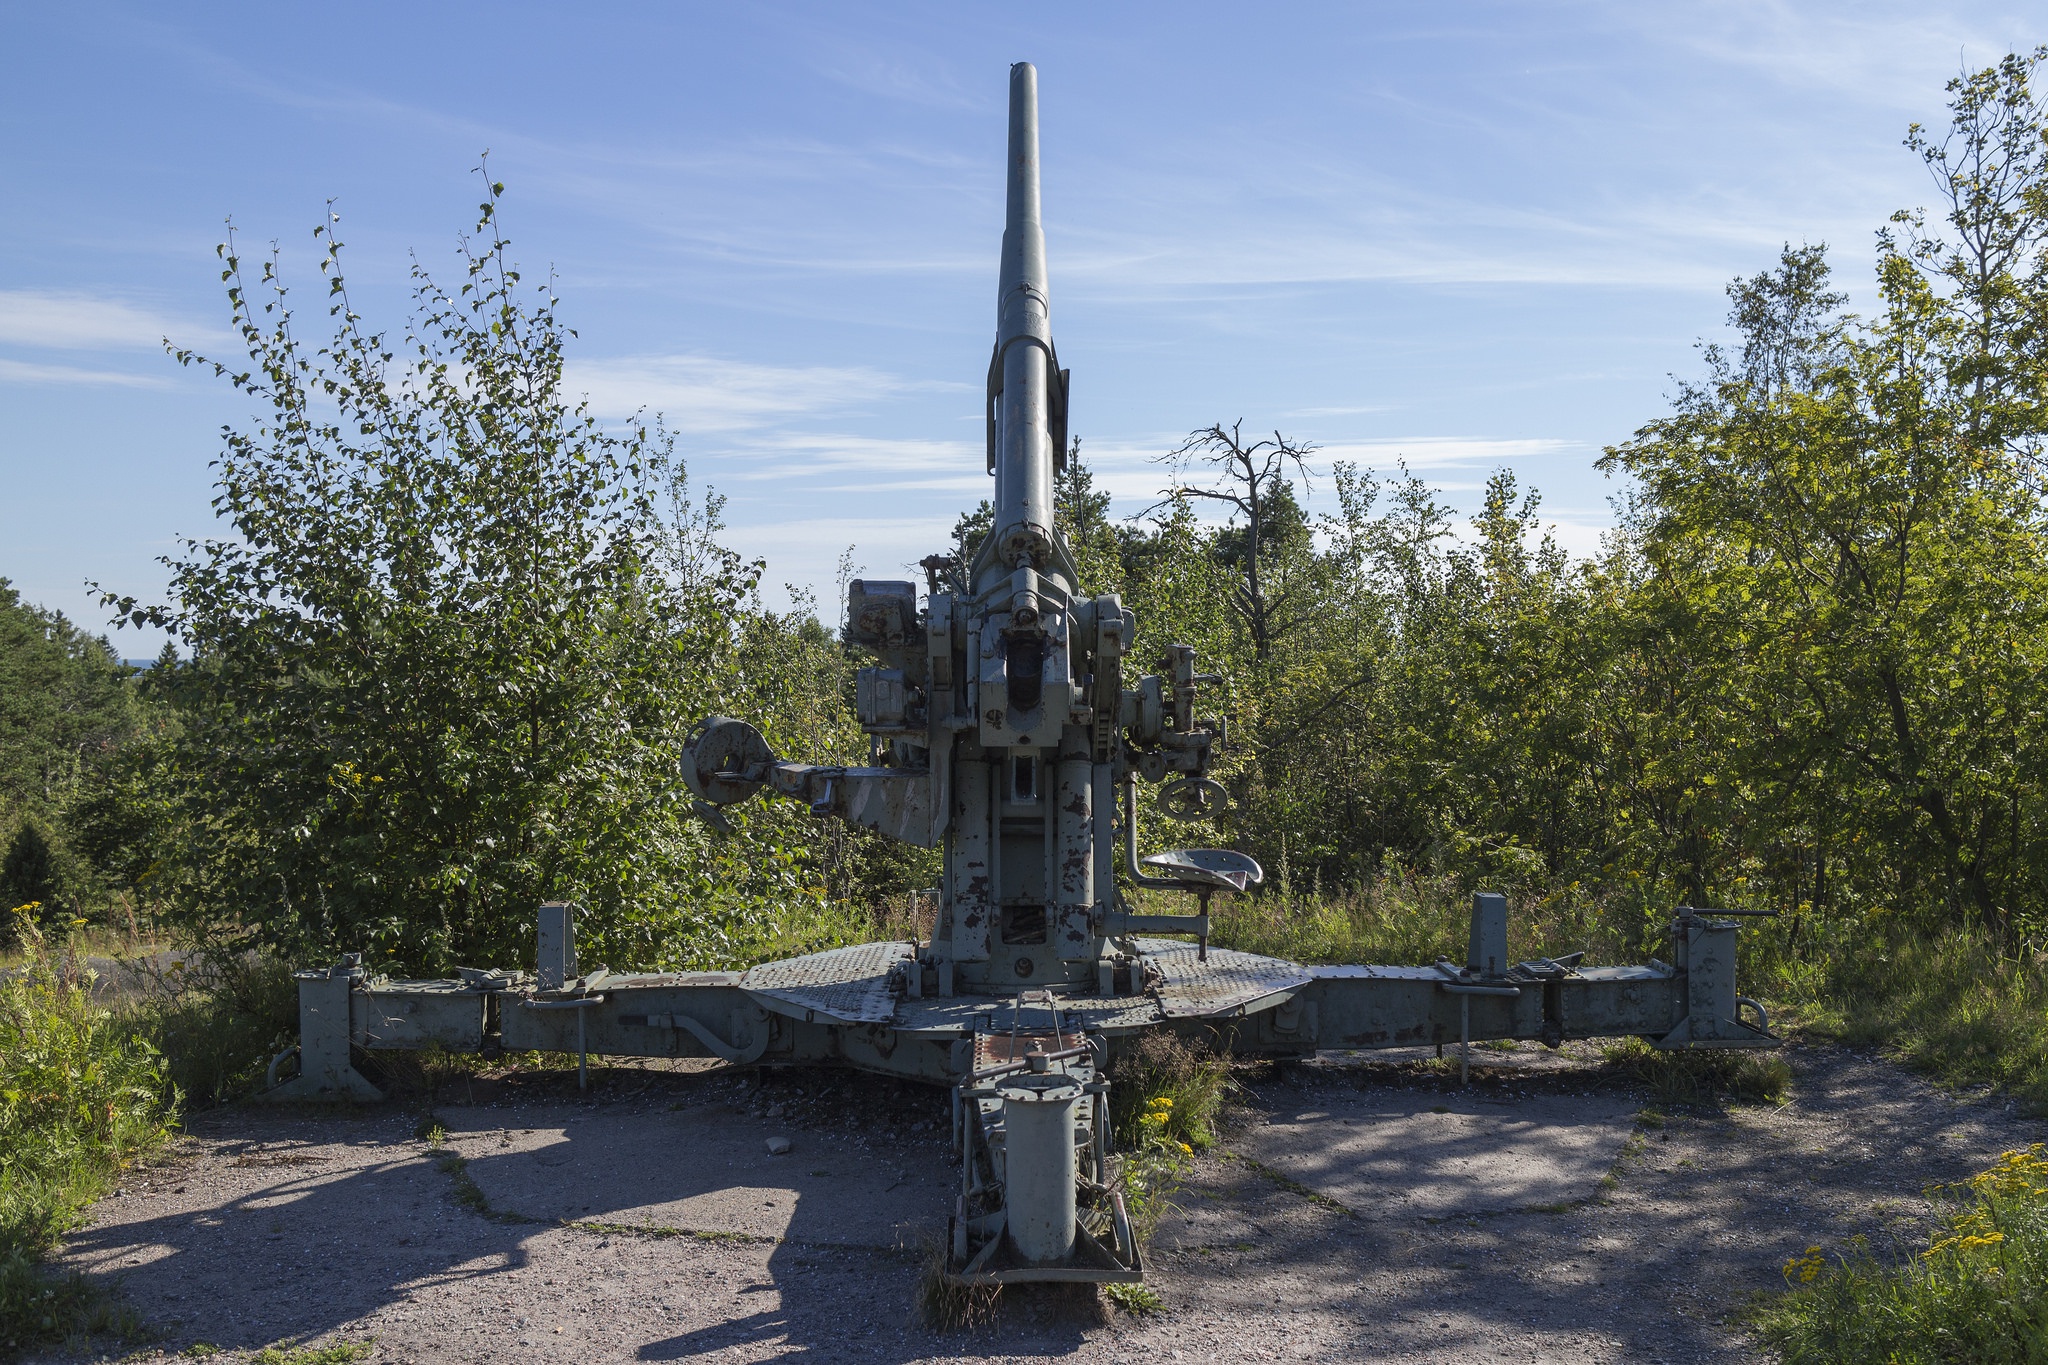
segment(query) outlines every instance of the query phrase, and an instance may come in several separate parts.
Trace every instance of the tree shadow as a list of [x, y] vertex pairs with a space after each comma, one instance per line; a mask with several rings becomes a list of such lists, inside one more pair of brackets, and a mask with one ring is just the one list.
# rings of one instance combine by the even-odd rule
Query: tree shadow
[[[171, 1350], [201, 1341], [229, 1350], [358, 1333], [455, 1340], [510, 1352], [631, 1325], [638, 1338], [605, 1343], [636, 1359], [673, 1360], [724, 1347], [773, 1344], [776, 1354], [842, 1357], [852, 1341], [870, 1358], [916, 1360], [951, 1354], [949, 1339], [909, 1327], [921, 1236], [938, 1237], [954, 1177], [943, 1136], [944, 1092], [926, 1092], [912, 1113], [891, 1093], [892, 1110], [858, 1124], [831, 1110], [842, 1130], [792, 1128], [719, 1098], [730, 1077], [687, 1078], [659, 1086], [635, 1108], [583, 1104], [549, 1088], [474, 1107], [444, 1109], [449, 1145], [433, 1152], [418, 1138], [419, 1116], [390, 1105], [351, 1111], [222, 1111], [194, 1120], [210, 1153], [136, 1174], [125, 1194], [101, 1207], [102, 1221], [69, 1239], [64, 1261], [116, 1285]], [[1063, 1354], [1077, 1347], [1085, 1329], [1025, 1297], [990, 1328], [1012, 1354]], [[582, 1295], [612, 1264], [605, 1246], [638, 1248], [630, 1284], [654, 1303], [611, 1319]], [[734, 1313], [708, 1325], [693, 1300], [707, 1283], [734, 1297]], [[762, 1134], [795, 1131], [795, 1153], [770, 1160]], [[907, 1124], [918, 1124], [916, 1164], [900, 1154]], [[662, 1328], [688, 1313], [687, 1331]]]

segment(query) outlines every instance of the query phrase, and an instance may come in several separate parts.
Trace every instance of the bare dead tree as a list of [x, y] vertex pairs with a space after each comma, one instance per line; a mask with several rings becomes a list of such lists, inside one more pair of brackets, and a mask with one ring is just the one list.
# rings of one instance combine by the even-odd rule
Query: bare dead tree
[[[1157, 458], [1179, 476], [1150, 511], [1182, 498], [1224, 503], [1246, 519], [1246, 559], [1234, 602], [1245, 623], [1258, 661], [1268, 661], [1274, 644], [1303, 619], [1294, 611], [1296, 594], [1285, 590], [1273, 591], [1265, 573], [1265, 532], [1273, 505], [1297, 473], [1308, 488], [1311, 474], [1306, 458], [1317, 448], [1311, 443], [1290, 441], [1275, 430], [1271, 437], [1246, 443], [1243, 439], [1241, 418], [1226, 429], [1221, 423], [1193, 431], [1179, 447]], [[1185, 481], [1190, 471], [1204, 465], [1215, 471], [1215, 483], [1206, 487]]]

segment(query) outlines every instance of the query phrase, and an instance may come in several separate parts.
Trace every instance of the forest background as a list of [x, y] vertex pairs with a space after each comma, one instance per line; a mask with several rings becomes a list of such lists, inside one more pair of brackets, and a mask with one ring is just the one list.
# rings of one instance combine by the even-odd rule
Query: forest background
[[[1523, 942], [1610, 960], [1652, 954], [1676, 904], [1777, 910], [1782, 917], [1747, 937], [1748, 986], [1814, 1026], [1873, 1038], [2048, 1100], [2048, 1029], [2040, 959], [2048, 923], [2048, 536], [2041, 460], [2048, 413], [2048, 120], [2034, 91], [2042, 51], [1955, 80], [1947, 126], [1908, 133], [1938, 192], [1933, 212], [1901, 211], [1877, 234], [1871, 314], [1848, 313], [1826, 247], [1799, 245], [1728, 289], [1739, 346], [1707, 347], [1670, 406], [1602, 460], [1630, 492], [1600, 556], [1574, 561], [1541, 534], [1537, 496], [1500, 472], [1466, 533], [1416, 476], [1316, 462], [1313, 442], [1223, 421], [1162, 456], [1162, 502], [1141, 519], [1113, 522], [1078, 449], [1058, 498], [1089, 592], [1119, 592], [1140, 621], [1139, 659], [1183, 640], [1225, 679], [1210, 707], [1229, 718], [1231, 811], [1206, 829], [1148, 827], [1146, 837], [1244, 848], [1270, 869], [1266, 888], [1231, 912], [1226, 938], [1302, 958], [1426, 958], [1457, 945], [1461, 896], [1477, 885], [1509, 891]], [[755, 718], [780, 754], [817, 762], [866, 756], [850, 707], [855, 658], [816, 603], [770, 612], [756, 590], [762, 569], [721, 547], [717, 495], [696, 489], [659, 421], [601, 424], [562, 395], [564, 345], [551, 286], [521, 279], [497, 223], [503, 187], [493, 183], [456, 281], [416, 272], [416, 315], [398, 332], [375, 331], [352, 310], [332, 220], [321, 229], [324, 341], [305, 340], [273, 263], [222, 245], [222, 277], [245, 356], [176, 355], [258, 398], [268, 420], [228, 433], [217, 469], [221, 532], [173, 554], [168, 602], [107, 601], [117, 620], [164, 628], [175, 642], [149, 670], [124, 668], [107, 642], [0, 589], [0, 891], [21, 935], [82, 929], [193, 949], [209, 989], [250, 994], [244, 963], [307, 965], [353, 950], [395, 975], [527, 961], [540, 899], [580, 901], [589, 959], [624, 969], [737, 965], [890, 931], [936, 874], [934, 858], [766, 803], [735, 810], [730, 836], [698, 821], [676, 777], [684, 734], [705, 713]], [[200, 1084], [218, 1094], [247, 1083], [271, 1036], [260, 1026]], [[1311, 479], [1335, 489], [1335, 514], [1304, 511]], [[986, 527], [986, 507], [954, 529], [963, 552]]]

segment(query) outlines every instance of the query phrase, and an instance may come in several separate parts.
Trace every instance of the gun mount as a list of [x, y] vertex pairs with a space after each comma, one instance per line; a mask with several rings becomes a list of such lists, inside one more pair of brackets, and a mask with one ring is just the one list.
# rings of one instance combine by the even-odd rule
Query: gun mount
[[[925, 584], [859, 580], [849, 586], [845, 638], [875, 658], [858, 673], [857, 712], [874, 754], [867, 767], [784, 761], [747, 721], [710, 716], [689, 734], [681, 776], [707, 820], [763, 791], [944, 855], [939, 917], [930, 943], [869, 943], [731, 972], [630, 974], [577, 970], [573, 906], [541, 906], [536, 974], [470, 971], [454, 982], [369, 978], [357, 961], [301, 976], [300, 1074], [271, 1091], [279, 1097], [376, 1096], [350, 1062], [350, 1048], [501, 1048], [717, 1059], [733, 1065], [830, 1063], [951, 1085], [961, 1174], [948, 1270], [960, 1282], [1137, 1280], [1143, 1272], [1127, 1216], [1113, 1193], [1107, 1069], [1116, 1049], [1146, 1030], [1173, 1029], [1245, 1057], [1489, 1040], [1643, 1036], [1666, 1048], [1774, 1046], [1761, 1008], [1736, 994], [1734, 920], [1682, 906], [1672, 924], [1673, 961], [1598, 969], [1572, 957], [1509, 961], [1505, 896], [1477, 894], [1464, 964], [1311, 966], [1209, 946], [1209, 899], [1258, 887], [1260, 865], [1231, 850], [1185, 849], [1138, 857], [1139, 783], [1157, 786], [1156, 808], [1169, 819], [1201, 819], [1222, 809], [1225, 791], [1209, 774], [1224, 728], [1197, 713], [1203, 675], [1189, 646], [1169, 645], [1148, 674], [1131, 667], [1137, 621], [1114, 594], [1088, 597], [1053, 514], [1052, 488], [1065, 449], [1070, 379], [1053, 346], [1040, 207], [1036, 72], [1025, 63], [1011, 68], [1007, 207], [996, 338], [987, 374], [987, 471], [995, 478], [994, 523], [970, 563], [927, 558]], [[1126, 899], [1123, 885], [1192, 894], [1194, 914], [1151, 913]]]

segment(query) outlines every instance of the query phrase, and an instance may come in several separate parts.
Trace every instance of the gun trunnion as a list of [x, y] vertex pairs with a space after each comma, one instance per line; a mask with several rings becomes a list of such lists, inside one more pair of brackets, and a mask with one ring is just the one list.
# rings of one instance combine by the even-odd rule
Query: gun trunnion
[[[1209, 771], [1224, 728], [1196, 710], [1204, 676], [1189, 646], [1169, 645], [1150, 674], [1128, 668], [1137, 622], [1115, 594], [1087, 596], [1053, 510], [1053, 482], [1067, 451], [1069, 376], [1053, 347], [1040, 201], [1036, 71], [1024, 63], [1011, 68], [1007, 198], [995, 340], [987, 374], [987, 471], [995, 478], [994, 523], [970, 562], [928, 557], [923, 596], [913, 582], [858, 580], [848, 586], [846, 639], [876, 659], [857, 674], [856, 708], [874, 755], [865, 767], [783, 761], [745, 720], [711, 716], [690, 733], [682, 773], [700, 815], [722, 828], [725, 808], [764, 790], [907, 843], [943, 850], [938, 919], [930, 943], [874, 942], [728, 972], [626, 973], [578, 969], [572, 904], [540, 906], [535, 971], [464, 971], [457, 980], [405, 981], [371, 975], [358, 958], [299, 975], [301, 1026], [297, 1076], [279, 1080], [291, 1051], [271, 1064], [275, 1098], [377, 1098], [350, 1049], [543, 1050], [605, 1056], [706, 1058], [733, 1065], [832, 1064], [952, 1086], [962, 1181], [949, 1239], [949, 1275], [962, 1283], [1137, 1280], [1143, 1267], [1115, 1186], [1107, 1103], [1109, 1067], [1121, 1048], [1148, 1030], [1170, 1030], [1239, 1056], [1300, 1057], [1320, 1050], [1634, 1035], [1666, 1048], [1774, 1046], [1762, 1008], [1736, 994], [1736, 913], [1679, 909], [1671, 924], [1671, 962], [1588, 968], [1576, 956], [1509, 961], [1505, 896], [1475, 895], [1467, 960], [1416, 966], [1310, 966], [1209, 945], [1209, 900], [1259, 885], [1259, 864], [1233, 850], [1185, 849], [1138, 857], [1139, 784], [1158, 786], [1153, 805], [1169, 819], [1204, 819], [1228, 799]], [[1125, 886], [1192, 894], [1196, 912], [1168, 915], [1133, 905]]]

